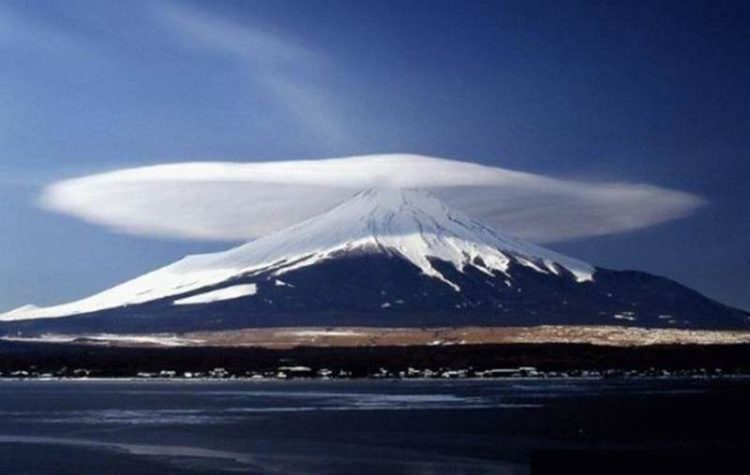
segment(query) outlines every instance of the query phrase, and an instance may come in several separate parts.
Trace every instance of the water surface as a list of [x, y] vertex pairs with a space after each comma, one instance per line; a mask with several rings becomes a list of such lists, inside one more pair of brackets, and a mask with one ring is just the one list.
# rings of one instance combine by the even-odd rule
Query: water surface
[[721, 447], [750, 447], [745, 406], [750, 394], [750, 379], [720, 379], [565, 380], [411, 381], [0, 381], [0, 463], [5, 473], [79, 473], [83, 470], [113, 473], [243, 472], [263, 473], [527, 473], [533, 449], [618, 448], [703, 449]]

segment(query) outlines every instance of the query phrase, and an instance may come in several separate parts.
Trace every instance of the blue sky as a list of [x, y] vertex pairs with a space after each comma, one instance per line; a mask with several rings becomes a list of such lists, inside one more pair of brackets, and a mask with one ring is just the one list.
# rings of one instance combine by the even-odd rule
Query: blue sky
[[691, 217], [639, 231], [552, 245], [556, 249], [601, 266], [645, 270], [670, 277], [730, 304], [750, 309], [750, 202], [747, 183], [750, 172], [750, 76], [749, 47], [750, 8], [746, 2], [418, 2], [291, 2], [7, 1], [0, 4], [0, 271], [0, 312], [25, 303], [50, 304], [81, 297], [159, 266], [188, 253], [227, 248], [227, 243], [187, 242], [126, 236], [36, 207], [41, 187], [59, 179], [137, 165], [194, 160], [279, 160], [407, 151], [574, 179], [643, 182], [690, 192], [707, 199], [709, 204]]

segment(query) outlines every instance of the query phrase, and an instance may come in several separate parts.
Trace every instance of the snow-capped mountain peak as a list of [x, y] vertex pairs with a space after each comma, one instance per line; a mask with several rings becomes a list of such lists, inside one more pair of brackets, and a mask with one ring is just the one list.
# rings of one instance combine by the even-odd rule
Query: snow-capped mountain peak
[[270, 271], [277, 276], [350, 252], [380, 252], [399, 256], [413, 264], [424, 274], [441, 281], [459, 292], [461, 287], [441, 273], [433, 264], [436, 260], [448, 262], [461, 272], [470, 266], [488, 274], [504, 273], [512, 278], [511, 264], [524, 266], [541, 273], [556, 275], [569, 272], [580, 282], [592, 280], [596, 268], [588, 264], [497, 232], [457, 211], [448, 208], [440, 201], [425, 191], [406, 189], [383, 188], [362, 191], [327, 212], [293, 226], [224, 252], [190, 256], [167, 266], [84, 299], [66, 304], [43, 308], [26, 306], [0, 316], [0, 320], [15, 320], [67, 316], [147, 302], [172, 296], [176, 297], [206, 287], [210, 287], [240, 276]]
[[[378, 249], [400, 255], [421, 269], [424, 274], [437, 278], [459, 290], [457, 286], [446, 279], [431, 263], [432, 258], [449, 262], [461, 271], [466, 266], [473, 266], [487, 273], [507, 271], [511, 260], [539, 271], [557, 273], [561, 267], [573, 273], [579, 281], [591, 280], [594, 270], [590, 265], [499, 233], [457, 211], [449, 209], [440, 201], [425, 191], [384, 188], [364, 191], [326, 213], [296, 226], [231, 251], [226, 257], [232, 262], [248, 250], [264, 249], [266, 245], [275, 250], [281, 246], [287, 251], [283, 254], [311, 255], [293, 267], [306, 265], [336, 253], [361, 248]], [[288, 268], [281, 268], [278, 272], [283, 274]], [[302, 245], [304, 250], [292, 248]]]

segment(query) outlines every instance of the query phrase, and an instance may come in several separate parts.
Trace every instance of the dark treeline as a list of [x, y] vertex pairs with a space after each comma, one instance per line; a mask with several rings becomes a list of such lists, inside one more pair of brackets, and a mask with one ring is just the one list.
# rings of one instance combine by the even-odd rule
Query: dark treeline
[[31, 369], [40, 373], [83, 368], [91, 370], [91, 376], [132, 376], [139, 372], [158, 372], [162, 370], [204, 372], [220, 367], [239, 375], [252, 371], [260, 372], [274, 370], [280, 366], [301, 365], [317, 370], [323, 368], [347, 371], [353, 376], [365, 376], [384, 368], [397, 371], [413, 368], [481, 370], [532, 366], [542, 371], [609, 370], [630, 370], [643, 371], [652, 368], [667, 370], [721, 369], [727, 372], [750, 372], [750, 345], [674, 345], [639, 347], [610, 347], [580, 344], [528, 344], [342, 348], [304, 347], [289, 349], [192, 347], [160, 348], [113, 347], [76, 344], [2, 342], [0, 346], [0, 372], [7, 375], [14, 371]]

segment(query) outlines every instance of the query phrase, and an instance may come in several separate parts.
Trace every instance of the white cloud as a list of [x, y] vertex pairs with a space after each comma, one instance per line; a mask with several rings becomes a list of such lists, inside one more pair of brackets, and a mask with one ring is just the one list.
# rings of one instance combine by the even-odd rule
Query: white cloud
[[642, 228], [685, 216], [703, 203], [702, 199], [690, 194], [642, 184], [610, 183], [590, 183], [560, 179], [464, 162], [413, 155], [393, 154], [319, 160], [242, 163], [210, 162], [181, 163], [126, 169], [62, 181], [47, 187], [41, 199], [45, 207], [120, 231], [139, 235], [232, 241], [252, 239], [286, 227], [325, 211], [363, 189], [385, 187], [427, 189], [451, 206], [504, 232], [542, 243], [622, 232]]
[[314, 63], [321, 61], [321, 56], [313, 51], [294, 42], [280, 35], [247, 22], [241, 23], [232, 21], [213, 14], [189, 7], [166, 4], [160, 9], [164, 17], [181, 35], [184, 41], [194, 44], [198, 43], [211, 48], [218, 52], [233, 54], [256, 65], [273, 69], [309, 67]]

